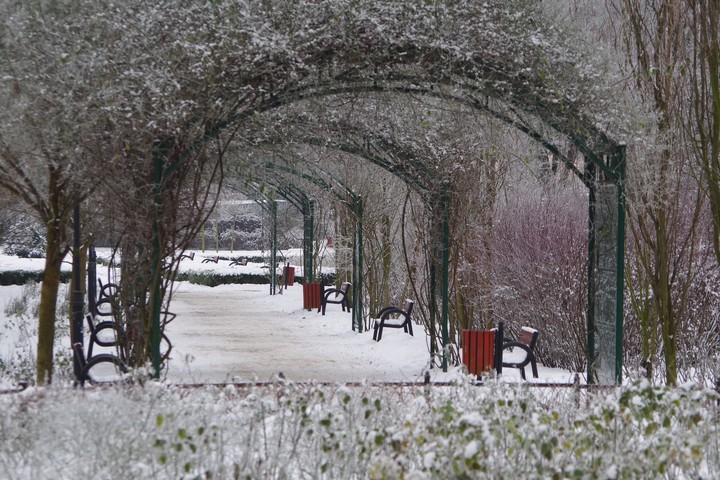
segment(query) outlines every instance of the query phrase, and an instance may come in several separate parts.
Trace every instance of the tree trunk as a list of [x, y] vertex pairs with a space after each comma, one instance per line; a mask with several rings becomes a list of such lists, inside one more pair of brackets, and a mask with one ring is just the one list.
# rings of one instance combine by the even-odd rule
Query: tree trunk
[[666, 385], [674, 386], [677, 382], [677, 319], [672, 304], [672, 287], [670, 267], [669, 263], [672, 255], [666, 241], [666, 237], [668, 229], [664, 209], [658, 216], [658, 220], [656, 224], [656, 256], [655, 260], [656, 268], [653, 291], [655, 302], [655, 312], [659, 319], [662, 326], [663, 349], [666, 371]]
[[41, 293], [38, 318], [38, 334], [36, 380], [38, 385], [43, 385], [51, 383], [52, 378], [55, 330], [56, 310], [61, 268], [63, 258], [62, 247], [62, 229], [60, 225], [60, 220], [48, 223], [47, 232], [46, 258]]

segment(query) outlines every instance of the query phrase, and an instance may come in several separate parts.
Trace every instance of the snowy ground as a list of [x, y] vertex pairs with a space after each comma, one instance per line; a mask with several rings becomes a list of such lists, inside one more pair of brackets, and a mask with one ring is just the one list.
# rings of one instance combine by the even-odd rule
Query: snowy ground
[[[205, 383], [271, 381], [279, 374], [296, 381], [345, 382], [406, 382], [421, 381], [431, 362], [423, 327], [417, 326], [412, 337], [400, 330], [386, 329], [381, 342], [372, 341], [372, 330], [358, 333], [351, 330], [351, 316], [337, 305], [328, 305], [326, 315], [303, 309], [302, 285], [297, 284], [271, 296], [269, 285], [224, 285], [209, 287], [179, 281], [170, 308], [178, 316], [167, 328], [167, 333], [174, 345], [166, 380], [173, 383]], [[180, 271], [214, 271], [220, 273], [267, 273], [263, 265], [250, 263], [246, 266], [230, 266], [230, 261], [202, 262], [205, 258], [217, 255], [229, 258], [258, 255], [262, 252], [198, 252], [193, 260], [183, 259]], [[42, 269], [42, 260], [0, 256], [0, 269]], [[539, 366], [540, 382], [572, 382], [571, 372]], [[0, 302], [3, 307], [20, 292], [21, 286], [0, 287]], [[434, 367], [430, 372], [434, 381], [446, 381], [459, 374], [455, 367], [446, 372]], [[508, 381], [520, 381], [519, 370], [505, 369], [503, 378]], [[291, 251], [287, 258], [302, 275], [299, 259]], [[105, 267], [98, 267], [98, 274], [104, 282], [111, 280]], [[0, 345], [0, 355], [7, 354], [7, 346]], [[100, 257], [108, 253], [100, 251]]]
[[[285, 290], [282, 295], [270, 296], [268, 285], [224, 285], [213, 288], [181, 283], [173, 300], [172, 309], [179, 315], [168, 327], [168, 334], [175, 344], [167, 380], [178, 382], [268, 381], [281, 371], [285, 377], [298, 381], [310, 380], [347, 382], [362, 381], [420, 381], [430, 362], [426, 339], [422, 327], [417, 327], [412, 337], [399, 330], [385, 330], [381, 343], [372, 340], [372, 330], [361, 333], [352, 332], [350, 314], [341, 311], [340, 305], [329, 305], [325, 316], [315, 311], [303, 310], [302, 286], [298, 284]], [[537, 381], [571, 381], [571, 373], [539, 366], [540, 377]], [[444, 373], [436, 368], [430, 371], [434, 380], [448, 380], [455, 372]], [[519, 379], [519, 370], [506, 369], [503, 375], [509, 379]]]

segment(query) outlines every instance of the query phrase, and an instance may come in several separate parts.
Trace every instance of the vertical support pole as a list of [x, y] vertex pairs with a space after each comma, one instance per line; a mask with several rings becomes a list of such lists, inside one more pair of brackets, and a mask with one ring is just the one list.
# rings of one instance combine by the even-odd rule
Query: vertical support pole
[[431, 366], [435, 366], [435, 358], [437, 354], [436, 348], [437, 340], [436, 324], [437, 320], [437, 304], [436, 293], [437, 283], [436, 264], [433, 251], [433, 257], [429, 264], [429, 290], [431, 293], [429, 297], [429, 313], [430, 335], [430, 353], [432, 360]]
[[[72, 279], [72, 288], [71, 299], [72, 313], [71, 344], [79, 343], [83, 344], [83, 331], [82, 324], [83, 318], [84, 300], [81, 287], [82, 283], [81, 274], [81, 243], [80, 238], [81, 234], [80, 225], [80, 205], [75, 207], [73, 214], [73, 231], [74, 235], [73, 248]], [[77, 358], [79, 352], [73, 348], [73, 364], [75, 376], [79, 380], [81, 377], [81, 359]]]
[[277, 200], [270, 200], [270, 207], [272, 227], [271, 228], [271, 255], [269, 268], [270, 276], [270, 294], [275, 296], [277, 285], [277, 273], [276, 269], [277, 257]]
[[625, 190], [626, 166], [626, 145], [619, 145], [613, 157], [612, 166], [617, 176], [616, 180], [617, 188], [617, 230], [616, 263], [616, 364], [615, 368], [616, 374], [616, 384], [620, 385], [622, 381], [623, 353], [624, 323], [624, 299], [625, 277], [625, 245], [626, 227], [625, 204], [626, 199]]
[[219, 226], [220, 219], [218, 210], [216, 210], [215, 232], [216, 252], [217, 253], [219, 253], [219, 245], [220, 241]]
[[150, 307], [151, 335], [150, 350], [153, 367], [153, 378], [160, 378], [160, 341], [161, 337], [160, 326], [161, 292], [161, 280], [162, 262], [160, 213], [162, 206], [162, 184], [166, 150], [160, 141], [155, 141], [153, 152], [153, 186], [154, 220], [152, 230], [151, 258], [152, 264], [150, 296]]
[[625, 204], [624, 185], [625, 147], [621, 146], [603, 157], [601, 175], [593, 175], [591, 183], [590, 230], [591, 259], [589, 273], [588, 320], [589, 382], [607, 385], [618, 384], [622, 382], [624, 281], [625, 233]]
[[585, 174], [589, 182], [588, 225], [588, 285], [587, 302], [588, 300], [586, 319], [587, 345], [586, 349], [587, 361], [587, 380], [589, 384], [593, 384], [597, 383], [597, 376], [595, 362], [596, 358], [595, 337], [595, 251], [596, 238], [595, 233], [596, 199], [596, 167], [588, 158], [585, 163]]
[[97, 257], [94, 245], [90, 245], [88, 249], [87, 285], [88, 309], [91, 314], [96, 315], [97, 313], [97, 271]]
[[448, 368], [448, 361], [447, 354], [449, 339], [449, 264], [450, 242], [449, 228], [450, 202], [449, 196], [450, 190], [450, 184], [449, 180], [445, 180], [442, 185], [441, 200], [441, 206], [443, 219], [442, 266], [442, 331], [443, 355], [442, 368], [445, 373]]
[[354, 282], [352, 296], [353, 309], [352, 314], [354, 325], [357, 329], [358, 333], [362, 333], [363, 329], [363, 270], [364, 266], [363, 249], [363, 224], [364, 206], [362, 197], [357, 197], [355, 211], [357, 218], [356, 245], [355, 249], [354, 274]]
[[305, 205], [304, 212], [304, 234], [303, 249], [304, 259], [303, 274], [305, 283], [309, 283], [313, 282], [314, 252], [313, 244], [314, 236], [314, 200], [308, 199]]
[[230, 236], [230, 252], [233, 253], [234, 249], [234, 241], [236, 229], [236, 214], [233, 215], [232, 233]]

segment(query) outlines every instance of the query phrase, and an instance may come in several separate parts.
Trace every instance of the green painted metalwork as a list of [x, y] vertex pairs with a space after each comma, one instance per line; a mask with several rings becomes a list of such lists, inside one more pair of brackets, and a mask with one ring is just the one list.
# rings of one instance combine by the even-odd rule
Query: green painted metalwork
[[303, 274], [306, 282], [313, 282], [314, 272], [314, 221], [315, 201], [309, 198], [303, 211], [304, 221], [303, 256]]
[[277, 201], [271, 200], [269, 204], [270, 215], [272, 224], [271, 229], [271, 249], [269, 266], [270, 282], [270, 294], [275, 296], [277, 288], [277, 277], [276, 273], [277, 255]]
[[585, 166], [585, 174], [588, 179], [589, 196], [588, 207], [588, 259], [587, 263], [588, 279], [588, 295], [587, 297], [588, 305], [586, 317], [586, 330], [587, 336], [586, 351], [588, 379], [588, 383], [592, 383], [596, 382], [597, 376], [595, 369], [595, 301], [595, 257], [596, 245], [595, 226], [596, 192], [594, 180], [596, 170], [594, 164], [586, 159]]
[[626, 196], [624, 187], [626, 175], [626, 145], [619, 145], [613, 156], [612, 166], [617, 176], [618, 192], [617, 209], [617, 246], [616, 267], [617, 271], [616, 282], [616, 364], [615, 368], [616, 372], [616, 384], [620, 385], [622, 383], [623, 351], [624, 323], [624, 296], [625, 278], [624, 274], [625, 256], [625, 245], [626, 227], [625, 204]]
[[442, 331], [443, 353], [442, 368], [445, 373], [448, 368], [449, 324], [449, 265], [450, 243], [449, 225], [450, 207], [450, 190], [451, 186], [450, 181], [446, 180], [441, 183], [440, 200], [443, 226], [442, 233]]
[[153, 200], [155, 204], [153, 209], [155, 217], [152, 229], [153, 234], [152, 241], [152, 265], [150, 295], [151, 340], [150, 349], [153, 367], [153, 378], [160, 378], [160, 343], [161, 339], [160, 322], [160, 314], [162, 298], [161, 291], [162, 256], [161, 241], [160, 212], [162, 205], [162, 184], [166, 157], [169, 144], [156, 142], [153, 151]]
[[605, 168], [599, 169], [595, 164], [588, 161], [586, 165], [586, 175], [589, 180], [588, 242], [588, 292], [587, 337], [588, 383], [617, 384], [622, 383], [624, 316], [624, 290], [625, 234], [625, 193], [624, 188], [625, 166], [625, 147], [620, 145], [604, 157]]
[[437, 340], [436, 326], [437, 324], [437, 302], [436, 298], [437, 280], [437, 271], [435, 259], [433, 258], [429, 263], [429, 286], [431, 294], [429, 297], [429, 322], [430, 344], [430, 354], [434, 364], [434, 360], [437, 354], [436, 348]]
[[[532, 101], [533, 95], [523, 96], [511, 90], [507, 93], [481, 87], [472, 83], [477, 77], [463, 79], [462, 75], [454, 74], [442, 79], [413, 75], [403, 76], [393, 69], [392, 75], [385, 78], [376, 71], [369, 72], [367, 77], [360, 74], [361, 66], [353, 77], [333, 78], [323, 83], [315, 79], [308, 85], [299, 84], [295, 81], [287, 88], [280, 88], [265, 101], [241, 107], [226, 118], [204, 129], [206, 133], [181, 155], [171, 168], [175, 168], [209, 140], [215, 137], [229, 126], [275, 108], [311, 98], [347, 94], [373, 94], [379, 92], [398, 92], [419, 90], [415, 85], [442, 85], [463, 92], [466, 102], [475, 103], [475, 107], [511, 124], [548, 148], [553, 146], [549, 135], [533, 129], [519, 117], [514, 119], [504, 115], [505, 109], [491, 109], [488, 102], [476, 101], [480, 97], [489, 97], [510, 103], [511, 109], [537, 117], [546, 125], [569, 140], [591, 163], [605, 174], [607, 180], [619, 185], [619, 195], [624, 196], [621, 179], [602, 160], [600, 152], [611, 151], [617, 144], [595, 127], [591, 119], [585, 118], [582, 113], [566, 106]], [[594, 312], [588, 310], [588, 355], [593, 352], [591, 336]], [[419, 57], [405, 55], [397, 58], [399, 64], [412, 65]], [[594, 282], [591, 277], [588, 288], [591, 295], [596, 295]], [[615, 320], [621, 329], [623, 320], [616, 315]], [[624, 225], [618, 225], [618, 232], [624, 232]], [[625, 252], [618, 251], [618, 263]], [[591, 249], [590, 263], [596, 250]], [[594, 299], [589, 298], [588, 305], [593, 305]], [[594, 187], [589, 185], [591, 198]], [[374, 78], [370, 85], [366, 78]], [[589, 213], [594, 214], [592, 205]], [[594, 360], [589, 357], [589, 364]]]
[[352, 308], [353, 325], [360, 334], [363, 330], [363, 271], [364, 267], [363, 248], [363, 222], [364, 208], [363, 199], [358, 196], [354, 208], [357, 221], [355, 248], [354, 256], [355, 260], [353, 292], [352, 296], [353, 310]]
[[[364, 210], [363, 199], [342, 182], [330, 176], [331, 185], [319, 176], [296, 170], [287, 165], [269, 162], [264, 164], [265, 169], [275, 172], [285, 172], [322, 188], [331, 193], [345, 204], [353, 214], [356, 220], [355, 237], [353, 241], [353, 270], [352, 275], [353, 283], [352, 304], [352, 325], [358, 332], [363, 332], [363, 270], [364, 266], [363, 249], [363, 218]], [[341, 196], [333, 186], [340, 187], [346, 196]], [[311, 237], [314, 236], [314, 231], [310, 231]]]

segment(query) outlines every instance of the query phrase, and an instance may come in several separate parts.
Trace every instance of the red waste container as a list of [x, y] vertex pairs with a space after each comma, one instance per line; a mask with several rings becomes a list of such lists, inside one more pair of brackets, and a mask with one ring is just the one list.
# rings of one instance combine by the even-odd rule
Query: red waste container
[[284, 266], [284, 271], [285, 287], [292, 286], [294, 285], [295, 268], [294, 267], [286, 266], [285, 268]]
[[311, 310], [320, 308], [321, 296], [321, 287], [320, 283], [307, 283], [303, 284], [303, 297], [304, 309]]
[[495, 330], [463, 330], [462, 335], [462, 351], [463, 363], [467, 368], [470, 374], [476, 375], [479, 377], [491, 371], [494, 368]]

